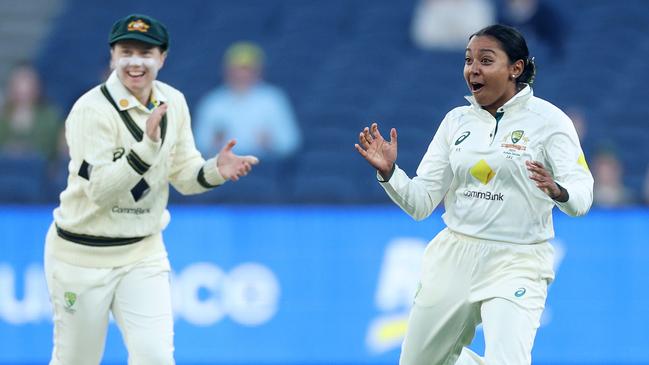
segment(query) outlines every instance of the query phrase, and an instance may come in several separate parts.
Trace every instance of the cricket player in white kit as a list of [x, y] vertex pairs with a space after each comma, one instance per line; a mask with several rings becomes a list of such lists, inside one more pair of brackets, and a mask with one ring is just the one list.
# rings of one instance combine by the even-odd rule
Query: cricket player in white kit
[[229, 180], [237, 180], [248, 173], [257, 161], [255, 156], [237, 156], [232, 151], [235, 141], [230, 141], [216, 157], [205, 161], [195, 147], [187, 104], [182, 93], [168, 85], [155, 80], [164, 63], [169, 43], [168, 32], [163, 24], [146, 15], [130, 15], [114, 23], [109, 36], [112, 73], [105, 83], [90, 90], [75, 103], [66, 121], [66, 138], [70, 152], [68, 187], [60, 196], [61, 204], [54, 212], [54, 221], [46, 236], [45, 269], [54, 316], [54, 346], [50, 365], [91, 365], [101, 363], [110, 311], [118, 324], [129, 355], [128, 363], [132, 365], [165, 365], [174, 363], [173, 326], [169, 278], [170, 267], [161, 233], [170, 220], [167, 209], [169, 182], [184, 195], [204, 192]]
[[[467, 98], [471, 105], [453, 109], [444, 118], [417, 170], [417, 176], [411, 179], [395, 163], [397, 155], [397, 132], [393, 127], [389, 142], [383, 139], [376, 123], [360, 132], [357, 150], [378, 172], [377, 177], [392, 200], [416, 220], [427, 218], [443, 198], [445, 210], [443, 219], [447, 227], [430, 242], [423, 257], [420, 283], [411, 312], [400, 360], [400, 365], [483, 365], [527, 365], [531, 363], [531, 351], [547, 295], [547, 287], [553, 279], [553, 249], [548, 241], [553, 238], [552, 210], [555, 205], [569, 216], [585, 215], [592, 204], [593, 179], [589, 171], [571, 120], [555, 106], [534, 96], [531, 87], [535, 71], [525, 40], [516, 29], [494, 24], [479, 31], [470, 37], [465, 56], [464, 76], [472, 95]], [[479, 356], [467, 348], [474, 336], [476, 326], [483, 323], [485, 356]]]

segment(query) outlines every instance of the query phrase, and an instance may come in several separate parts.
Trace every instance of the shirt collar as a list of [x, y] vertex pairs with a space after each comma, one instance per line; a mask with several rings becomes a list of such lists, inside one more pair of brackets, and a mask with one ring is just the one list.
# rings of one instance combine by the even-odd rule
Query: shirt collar
[[[527, 84], [501, 107], [498, 110], [498, 112], [505, 112], [507, 111], [523, 105], [533, 96], [533, 92], [531, 86]], [[466, 100], [467, 99], [475, 109], [482, 110], [482, 107], [480, 106], [472, 95], [465, 96]]]
[[[140, 103], [138, 99], [124, 86], [118, 77], [116, 71], [113, 71], [106, 82], [106, 86], [112, 97], [119, 108], [122, 111], [137, 107], [147, 112], [151, 112], [148, 108]], [[151, 99], [156, 106], [162, 103], [166, 103], [167, 99], [160, 89], [157, 81], [154, 81]]]

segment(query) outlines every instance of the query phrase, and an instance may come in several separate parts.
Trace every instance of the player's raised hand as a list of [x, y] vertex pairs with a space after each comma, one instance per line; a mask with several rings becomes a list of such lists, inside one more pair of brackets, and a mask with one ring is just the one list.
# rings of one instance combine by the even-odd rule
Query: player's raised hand
[[384, 139], [379, 130], [377, 123], [373, 123], [370, 127], [366, 127], [359, 133], [359, 143], [355, 145], [356, 150], [379, 172], [384, 179], [389, 179], [392, 169], [397, 157], [397, 132], [395, 128], [391, 129], [389, 142]]
[[236, 140], [230, 140], [221, 150], [218, 155], [217, 162], [217, 168], [220, 174], [226, 179], [236, 181], [241, 177], [247, 175], [251, 170], [253, 165], [256, 165], [259, 161], [257, 157], [251, 155], [243, 156], [239, 156], [233, 153], [232, 148], [236, 145]]
[[160, 140], [161, 132], [160, 123], [168, 108], [167, 104], [161, 104], [153, 110], [146, 122], [146, 134], [152, 141], [156, 142]]
[[536, 186], [540, 189], [551, 198], [554, 199], [560, 197], [561, 193], [561, 189], [560, 189], [550, 173], [541, 162], [527, 160], [529, 161], [525, 161], [526, 167], [530, 174], [529, 178], [535, 182]]

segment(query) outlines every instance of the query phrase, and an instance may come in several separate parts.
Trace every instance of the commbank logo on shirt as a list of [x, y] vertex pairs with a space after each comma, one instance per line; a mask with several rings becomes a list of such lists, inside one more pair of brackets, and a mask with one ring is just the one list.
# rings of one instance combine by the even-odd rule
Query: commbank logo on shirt
[[486, 191], [488, 192], [466, 190], [463, 195], [470, 198], [474, 198], [492, 201], [503, 201], [505, 196], [501, 193], [493, 192]]
[[122, 214], [132, 214], [137, 215], [148, 214], [152, 211], [151, 210], [150, 208], [125, 208], [117, 206], [113, 206], [111, 210], [113, 213]]

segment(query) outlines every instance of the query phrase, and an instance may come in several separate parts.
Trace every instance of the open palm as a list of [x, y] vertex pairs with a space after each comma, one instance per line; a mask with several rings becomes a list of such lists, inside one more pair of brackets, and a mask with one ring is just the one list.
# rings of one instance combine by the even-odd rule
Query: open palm
[[251, 170], [253, 165], [257, 164], [259, 162], [257, 157], [249, 155], [245, 156], [240, 156], [233, 153], [232, 149], [236, 143], [236, 140], [231, 140], [220, 150], [217, 160], [217, 167], [221, 175], [226, 179], [236, 181], [240, 178], [248, 174]]
[[376, 123], [372, 123], [370, 127], [366, 127], [359, 133], [359, 143], [354, 146], [362, 157], [368, 161], [370, 165], [377, 169], [384, 178], [389, 178], [390, 173], [397, 157], [397, 134], [396, 129], [392, 128], [390, 132], [390, 142], [386, 141], [381, 134]]

